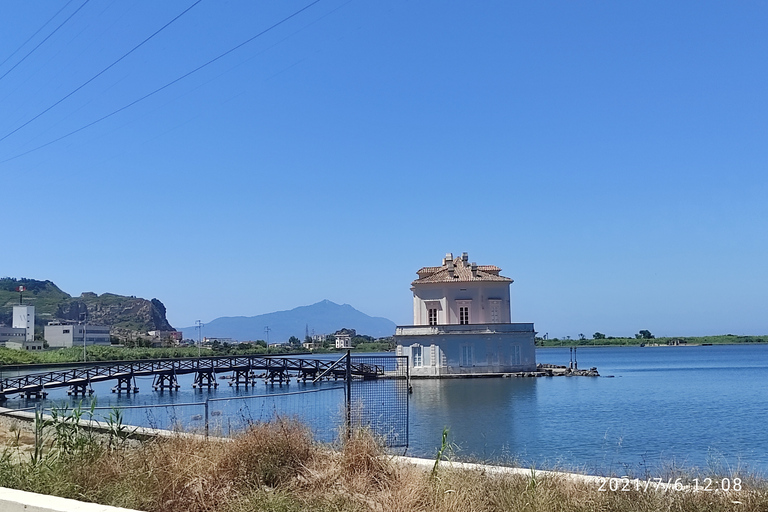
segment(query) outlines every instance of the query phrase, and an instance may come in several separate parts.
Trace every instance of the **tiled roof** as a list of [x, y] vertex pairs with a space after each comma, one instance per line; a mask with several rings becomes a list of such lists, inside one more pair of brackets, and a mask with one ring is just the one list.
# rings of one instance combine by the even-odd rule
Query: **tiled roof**
[[483, 265], [469, 264], [466, 254], [453, 258], [452, 255], [447, 255], [442, 266], [438, 267], [423, 267], [417, 271], [419, 278], [411, 283], [413, 284], [459, 282], [475, 282], [484, 281], [513, 283], [512, 279], [499, 275], [501, 269], [493, 265]]

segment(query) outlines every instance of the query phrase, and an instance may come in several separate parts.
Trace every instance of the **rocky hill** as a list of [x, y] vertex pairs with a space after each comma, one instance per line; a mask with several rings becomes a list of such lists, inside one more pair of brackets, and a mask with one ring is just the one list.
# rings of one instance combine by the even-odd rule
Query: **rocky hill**
[[79, 297], [73, 297], [60, 289], [52, 282], [30, 279], [0, 278], [0, 322], [10, 326], [12, 322], [12, 306], [19, 303], [19, 293], [15, 290], [22, 284], [26, 289], [22, 296], [24, 304], [35, 305], [36, 327], [41, 330], [44, 325], [53, 320], [66, 321], [82, 321], [86, 316], [89, 323], [111, 326], [118, 331], [130, 331], [144, 333], [151, 330], [175, 331], [166, 318], [166, 309], [162, 302], [154, 298], [150, 300], [107, 293], [99, 295], [89, 292], [82, 293]]

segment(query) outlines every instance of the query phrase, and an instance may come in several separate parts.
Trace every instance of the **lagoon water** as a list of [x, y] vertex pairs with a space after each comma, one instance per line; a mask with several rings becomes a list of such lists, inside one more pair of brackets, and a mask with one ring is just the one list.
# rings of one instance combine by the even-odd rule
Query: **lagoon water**
[[[410, 406], [410, 455], [433, 457], [440, 442], [443, 428], [449, 427], [449, 441], [457, 445], [453, 453], [460, 458], [508, 462], [547, 468], [577, 469], [600, 474], [659, 476], [674, 467], [721, 471], [768, 473], [768, 345], [732, 345], [677, 347], [579, 347], [577, 355], [580, 369], [597, 365], [602, 378], [573, 377], [431, 380], [414, 380]], [[226, 398], [238, 394], [313, 390], [313, 385], [293, 383], [283, 388], [259, 385], [249, 390], [234, 391], [225, 383], [212, 393], [191, 390], [191, 376], [180, 377], [181, 391], [172, 393], [151, 392], [151, 379], [139, 379], [140, 394], [119, 397], [110, 393], [111, 382], [94, 385], [100, 406], [199, 402], [207, 396]], [[329, 438], [335, 435], [331, 426], [341, 413], [343, 393], [338, 384], [324, 383], [327, 392], [282, 398], [288, 411], [306, 413], [307, 421], [316, 421], [315, 432]], [[212, 403], [213, 416], [226, 429], [240, 425], [243, 419], [266, 419], [274, 409], [274, 401], [223, 401]], [[199, 405], [180, 408], [126, 410], [127, 422], [152, 426], [165, 426], [171, 420], [194, 426], [203, 410]], [[538, 363], [568, 364], [569, 348], [538, 348]], [[69, 400], [64, 389], [51, 390], [50, 400], [58, 403]], [[31, 405], [26, 399], [10, 399], [6, 406], [19, 408]], [[161, 416], [170, 409], [170, 418]]]
[[[672, 467], [768, 472], [768, 345], [731, 345], [727, 346], [578, 348], [577, 357], [580, 369], [597, 366], [603, 378], [573, 377], [415, 381], [411, 410], [411, 444], [413, 451], [426, 455], [433, 453], [444, 425], [450, 427], [449, 438], [459, 446], [459, 455], [487, 460], [514, 459], [523, 464], [585, 470], [592, 473], [613, 474], [656, 475]], [[537, 349], [538, 363], [568, 364], [569, 348]]]

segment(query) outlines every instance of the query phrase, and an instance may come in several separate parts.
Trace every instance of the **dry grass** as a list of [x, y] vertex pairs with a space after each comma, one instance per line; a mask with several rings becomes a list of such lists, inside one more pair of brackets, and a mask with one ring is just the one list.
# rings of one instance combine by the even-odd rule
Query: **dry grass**
[[744, 492], [730, 493], [629, 491], [625, 492], [598, 491], [598, 486], [562, 477], [536, 475], [491, 475], [483, 472], [453, 469], [443, 463], [433, 476], [429, 471], [398, 462], [386, 454], [371, 434], [356, 431], [338, 452], [314, 443], [307, 428], [292, 420], [277, 420], [256, 425], [230, 443], [182, 436], [167, 439], [160, 439], [130, 448], [89, 450], [80, 457], [62, 458], [34, 466], [9, 460], [0, 463], [0, 485], [27, 486], [34, 482], [32, 490], [152, 512], [200, 511], [223, 512], [272, 511], [374, 511], [378, 512], [445, 511], [684, 511], [768, 511], [768, 490], [764, 481], [746, 482]]

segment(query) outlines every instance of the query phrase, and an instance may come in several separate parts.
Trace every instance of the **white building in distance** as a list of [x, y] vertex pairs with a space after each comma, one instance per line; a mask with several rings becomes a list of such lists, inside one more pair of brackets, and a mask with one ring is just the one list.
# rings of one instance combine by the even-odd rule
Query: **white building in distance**
[[44, 337], [50, 348], [67, 348], [75, 346], [92, 345], [110, 345], [110, 327], [97, 325], [85, 324], [69, 324], [57, 322], [50, 322], [44, 329]]
[[425, 267], [417, 271], [418, 279], [412, 282], [414, 325], [397, 327], [395, 337], [398, 355], [409, 355], [411, 376], [433, 377], [524, 372], [536, 370], [535, 349], [535, 331], [532, 323], [511, 323], [510, 298], [509, 286], [514, 280], [500, 275], [501, 268], [491, 265], [469, 264], [467, 252], [456, 258], [449, 252], [438, 267]]
[[352, 349], [352, 338], [356, 336], [356, 332], [355, 329], [348, 329], [344, 328], [339, 330], [334, 333], [335, 343], [335, 349]]
[[17, 305], [13, 307], [12, 327], [0, 327], [0, 346], [4, 346], [7, 348], [19, 350], [43, 350], [43, 341], [35, 341], [34, 336], [35, 314], [35, 307], [27, 305]]
[[35, 307], [30, 305], [17, 305], [13, 307], [13, 321], [12, 328], [26, 329], [25, 341], [29, 342], [34, 341]]

